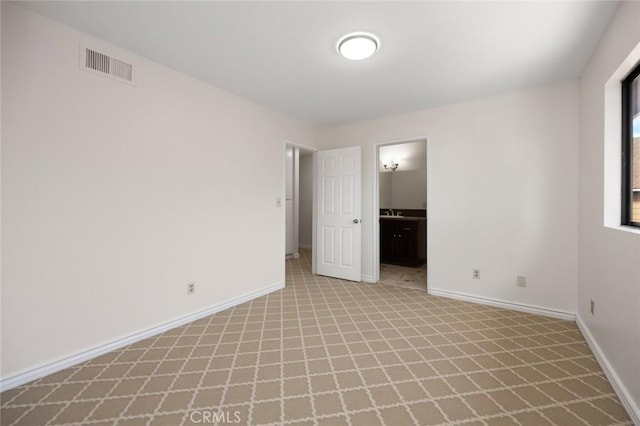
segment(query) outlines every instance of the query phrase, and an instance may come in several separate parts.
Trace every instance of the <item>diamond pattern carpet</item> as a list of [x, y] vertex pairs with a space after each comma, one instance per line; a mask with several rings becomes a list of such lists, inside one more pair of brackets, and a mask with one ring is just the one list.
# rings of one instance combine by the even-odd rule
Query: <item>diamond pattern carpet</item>
[[1, 425], [190, 425], [194, 424], [401, 425], [460, 424], [473, 425], [599, 425], [632, 424], [574, 323], [528, 314], [430, 296], [421, 291], [386, 285], [359, 284], [311, 275], [308, 250], [300, 258], [287, 261], [287, 288], [178, 328], [1, 394]]

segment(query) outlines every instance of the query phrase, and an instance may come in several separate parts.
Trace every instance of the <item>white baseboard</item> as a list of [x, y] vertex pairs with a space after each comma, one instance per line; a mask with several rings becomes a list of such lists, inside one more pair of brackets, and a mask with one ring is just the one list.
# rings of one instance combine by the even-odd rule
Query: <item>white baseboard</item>
[[529, 313], [565, 320], [574, 321], [576, 317], [575, 313], [568, 312], [513, 302], [456, 292], [434, 288], [427, 286], [427, 292], [431, 295], [455, 299], [491, 306], [509, 309]]
[[205, 317], [284, 288], [285, 283], [277, 283], [256, 291], [248, 293], [215, 305], [208, 308], [167, 322], [113, 341], [73, 355], [36, 367], [29, 369], [6, 378], [0, 378], [0, 393], [29, 382], [46, 376], [110, 352], [185, 324]]
[[300, 256], [298, 252], [291, 254], [287, 254], [285, 255], [285, 259], [290, 259], [299, 258]]
[[299, 248], [310, 249], [312, 249], [312, 244], [300, 243], [298, 244]]
[[595, 356], [605, 374], [630, 417], [634, 425], [640, 425], [640, 409], [634, 401], [626, 387], [622, 382], [620, 378], [608, 360], [587, 326], [578, 313], [576, 320], [577, 325]]
[[372, 283], [376, 283], [376, 282], [373, 277], [374, 276], [368, 275], [363, 275], [362, 274], [361, 279], [363, 282]]

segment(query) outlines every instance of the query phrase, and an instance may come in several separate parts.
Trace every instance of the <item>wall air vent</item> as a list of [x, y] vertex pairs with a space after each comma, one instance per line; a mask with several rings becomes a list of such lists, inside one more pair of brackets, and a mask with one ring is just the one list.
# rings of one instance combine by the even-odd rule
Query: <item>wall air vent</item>
[[133, 66], [130, 64], [95, 50], [81, 46], [81, 53], [80, 63], [82, 68], [91, 72], [95, 72], [108, 77], [116, 79], [123, 82], [133, 83]]

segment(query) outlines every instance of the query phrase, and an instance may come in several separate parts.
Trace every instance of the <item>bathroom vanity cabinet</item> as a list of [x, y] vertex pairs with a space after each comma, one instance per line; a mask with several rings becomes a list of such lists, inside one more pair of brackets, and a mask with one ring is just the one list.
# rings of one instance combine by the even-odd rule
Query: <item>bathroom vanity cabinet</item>
[[418, 217], [380, 216], [380, 262], [383, 263], [417, 267], [422, 265], [426, 260], [426, 218]]

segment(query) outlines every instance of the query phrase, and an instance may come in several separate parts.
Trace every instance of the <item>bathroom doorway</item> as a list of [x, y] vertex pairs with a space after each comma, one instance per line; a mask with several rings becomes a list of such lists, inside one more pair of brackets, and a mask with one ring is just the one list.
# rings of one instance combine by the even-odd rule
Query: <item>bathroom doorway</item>
[[377, 244], [376, 263], [377, 283], [399, 286], [425, 291], [427, 287], [427, 230], [428, 226], [427, 207], [427, 138], [416, 139], [376, 145], [376, 177], [374, 181], [374, 216], [375, 220], [374, 239]]

